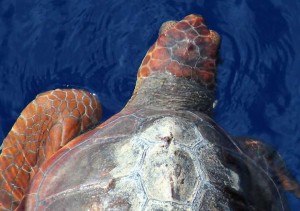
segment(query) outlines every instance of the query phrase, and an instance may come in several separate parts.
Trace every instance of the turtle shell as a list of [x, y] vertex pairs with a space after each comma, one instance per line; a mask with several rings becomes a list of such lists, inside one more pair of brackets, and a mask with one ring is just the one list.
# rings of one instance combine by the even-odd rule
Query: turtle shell
[[231, 138], [226, 135], [210, 118], [203, 114], [195, 112], [163, 111], [144, 109], [119, 114], [88, 133], [77, 138], [63, 148], [55, 155], [43, 164], [39, 172], [35, 175], [27, 193], [19, 208], [31, 210], [73, 210], [284, 210], [281, 197], [273, 182], [266, 173], [241, 151]]

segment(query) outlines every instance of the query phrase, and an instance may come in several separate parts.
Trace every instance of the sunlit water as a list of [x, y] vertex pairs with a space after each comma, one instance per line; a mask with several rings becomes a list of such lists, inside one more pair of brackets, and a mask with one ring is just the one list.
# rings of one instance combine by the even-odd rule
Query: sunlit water
[[[37, 94], [50, 89], [72, 87], [85, 88], [97, 94], [102, 102], [106, 118], [119, 111], [125, 104], [131, 95], [135, 84], [135, 76], [140, 63], [147, 50], [157, 37], [159, 26], [166, 20], [178, 20], [191, 13], [203, 14], [209, 27], [219, 32], [222, 38], [218, 76], [218, 105], [215, 111], [215, 120], [232, 135], [250, 135], [261, 139], [278, 149], [296, 177], [300, 181], [300, 64], [300, 0], [221, 0], [161, 0], [157, 1], [135, 0], [51, 0], [30, 0], [26, 1], [4, 0], [0, 3], [0, 126], [0, 141], [4, 138], [21, 111]], [[300, 210], [300, 202], [289, 195], [289, 201], [293, 210]]]

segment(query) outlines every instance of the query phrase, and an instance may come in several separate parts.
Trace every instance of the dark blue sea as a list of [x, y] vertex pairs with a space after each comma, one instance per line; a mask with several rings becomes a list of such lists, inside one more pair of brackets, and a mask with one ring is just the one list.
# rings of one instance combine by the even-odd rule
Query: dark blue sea
[[[105, 120], [120, 110], [131, 96], [135, 83], [137, 70], [147, 50], [156, 39], [160, 25], [167, 20], [179, 20], [191, 13], [201, 14], [205, 17], [207, 25], [218, 32], [222, 38], [218, 76], [217, 96], [218, 102], [214, 115], [215, 120], [232, 135], [248, 135], [256, 137], [274, 146], [281, 154], [294, 175], [300, 182], [300, 14], [300, 0], [130, 0], [0, 0], [0, 140], [3, 140], [21, 111], [38, 93], [57, 88], [85, 88], [98, 95], [103, 104]], [[288, 194], [291, 210], [300, 210], [300, 201]]]

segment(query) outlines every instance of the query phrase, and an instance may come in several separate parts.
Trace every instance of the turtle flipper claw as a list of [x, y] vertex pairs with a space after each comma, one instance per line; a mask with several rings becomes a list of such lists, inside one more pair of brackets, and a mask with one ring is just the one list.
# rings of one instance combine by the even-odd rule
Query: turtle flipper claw
[[239, 137], [234, 140], [237, 140], [237, 143], [242, 150], [271, 176], [273, 180], [279, 184], [284, 190], [292, 193], [298, 198], [300, 198], [300, 185], [296, 178], [291, 174], [286, 165], [284, 161], [278, 152], [270, 146], [265, 144], [258, 140], [253, 139], [248, 137]]
[[4, 139], [3, 144], [0, 148], [2, 151], [0, 155], [0, 210], [12, 210], [16, 208], [22, 199], [30, 180], [37, 171], [43, 162], [54, 154], [58, 150], [65, 145], [75, 137], [79, 135], [95, 125], [99, 122], [101, 115], [101, 106], [96, 97], [86, 91], [70, 89], [71, 90], [55, 90], [40, 94], [23, 111], [6, 138]]

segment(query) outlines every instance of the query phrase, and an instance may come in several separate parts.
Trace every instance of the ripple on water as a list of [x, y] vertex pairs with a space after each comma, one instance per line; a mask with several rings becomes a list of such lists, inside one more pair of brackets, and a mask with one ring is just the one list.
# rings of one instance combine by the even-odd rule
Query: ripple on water
[[[226, 106], [226, 111], [230, 112], [229, 116], [238, 115], [235, 111], [237, 107], [243, 107], [245, 115], [250, 121], [248, 130], [251, 129], [258, 131], [267, 129], [272, 131], [272, 129], [263, 126], [268, 125], [266, 113], [268, 109], [268, 104], [274, 103], [278, 115], [282, 114], [289, 103], [290, 99], [289, 93], [286, 91], [288, 86], [284, 79], [287, 74], [288, 68], [295, 60], [295, 55], [290, 38], [291, 34], [285, 19], [280, 10], [274, 9], [276, 20], [273, 22], [271, 18], [265, 17], [264, 21], [266, 25], [257, 23], [262, 19], [261, 13], [257, 13], [252, 4], [247, 1], [240, 1], [239, 7], [234, 7], [225, 9], [223, 8], [218, 10], [222, 23], [219, 30], [223, 36], [221, 51], [221, 63], [219, 67], [219, 97], [222, 99], [219, 104], [222, 108], [222, 112], [217, 112], [221, 120], [224, 113], [222, 105]], [[266, 4], [260, 8], [263, 12], [275, 6]], [[257, 124], [257, 114], [264, 124]], [[271, 35], [266, 33], [266, 29], [275, 30], [277, 33], [271, 31]], [[226, 19], [229, 13], [235, 13], [236, 15]], [[240, 123], [236, 123], [236, 127]], [[236, 24], [229, 24], [232, 22]], [[279, 27], [278, 23], [281, 23]]]
[[[6, 125], [1, 129], [6, 133], [22, 109], [30, 101], [40, 92], [55, 88], [68, 87], [76, 87], [87, 88], [104, 98], [103, 102], [107, 113], [106, 117], [115, 113], [126, 103], [134, 86], [136, 72], [143, 57], [149, 47], [156, 38], [159, 27], [165, 20], [181, 18], [187, 14], [189, 9], [199, 7], [199, 3], [164, 0], [160, 2], [130, 1], [95, 1], [91, 0], [85, 1], [53, 1], [49, 0], [16, 2], [7, 0], [2, 2], [1, 8], [3, 12], [0, 32], [1, 40], [0, 59], [1, 65], [0, 94], [1, 98], [0, 102], [1, 110], [1, 125]], [[113, 93], [114, 89], [119, 91], [113, 94], [103, 94], [106, 93]], [[11, 111], [5, 111], [8, 107]]]
[[[218, 94], [219, 102], [215, 115], [219, 123], [233, 134], [249, 134], [266, 140], [280, 150], [300, 180], [299, 142], [300, 138], [299, 81], [300, 54], [298, 49], [300, 45], [299, 30], [299, 5], [297, 0], [290, 0], [288, 4], [281, 0], [226, 0], [222, 1], [166, 0], [157, 1], [135, 0], [130, 1], [124, 0], [90, 0], [56, 1], [52, 0], [30, 1], [20, 1], [2, 0], [0, 7], [0, 97], [0, 138], [6, 134], [23, 107], [39, 93], [50, 89], [68, 87], [86, 88], [96, 93], [104, 105], [105, 118], [119, 111], [129, 98], [133, 90], [137, 70], [149, 46], [156, 40], [159, 27], [165, 20], [178, 20], [190, 13], [203, 14], [209, 26], [220, 33], [222, 37], [221, 58], [218, 74]], [[300, 207], [300, 203], [291, 198], [290, 201], [295, 209]]]
[[[292, 25], [296, 21], [290, 18], [289, 7], [279, 3], [281, 1], [265, 1], [260, 4], [256, 4], [255, 1], [245, 1], [228, 1], [217, 4], [214, 10], [220, 23], [217, 30], [222, 34], [221, 59], [219, 68], [218, 89], [219, 103], [215, 114], [216, 118], [220, 124], [233, 134], [242, 135], [246, 134], [260, 138], [274, 146], [279, 150], [300, 182], [299, 161], [299, 156], [296, 155], [299, 150], [297, 146], [300, 140], [298, 124], [295, 120], [295, 116], [300, 116], [299, 109], [295, 110], [295, 102], [299, 102], [299, 97], [293, 97], [293, 90], [295, 86], [291, 86], [291, 81], [288, 79], [297, 60], [296, 50], [294, 46], [296, 46]], [[295, 200], [293, 197], [288, 197], [293, 208], [300, 207], [300, 202]], [[292, 111], [295, 115], [290, 115]], [[233, 4], [226, 4], [229, 2]]]

